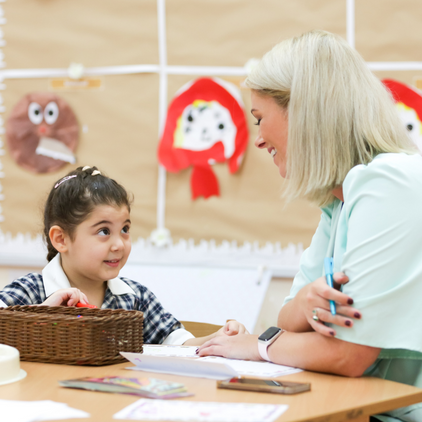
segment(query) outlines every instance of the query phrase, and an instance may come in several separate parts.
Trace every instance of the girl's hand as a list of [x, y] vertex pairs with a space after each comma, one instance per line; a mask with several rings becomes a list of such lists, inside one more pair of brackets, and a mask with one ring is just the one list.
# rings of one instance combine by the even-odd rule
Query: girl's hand
[[208, 355], [227, 357], [225, 358], [245, 359], [258, 361], [262, 360], [258, 351], [258, 335], [240, 334], [233, 336], [222, 336], [224, 335], [217, 336], [200, 346], [197, 353], [200, 356], [210, 356]]
[[84, 304], [88, 304], [89, 302], [86, 295], [77, 288], [70, 288], [66, 289], [61, 289], [56, 291], [43, 302], [42, 305], [49, 306], [76, 306], [77, 303], [80, 302]]
[[[325, 322], [340, 326], [349, 327], [353, 327], [353, 319], [361, 319], [361, 313], [356, 309], [352, 307], [353, 299], [338, 290], [342, 284], [346, 284], [349, 280], [347, 276], [343, 273], [338, 272], [333, 275], [336, 288], [330, 288], [327, 284], [325, 277], [321, 277], [308, 285], [302, 297], [301, 306], [305, 316], [311, 327], [317, 332], [323, 335], [333, 337], [336, 333], [334, 329], [323, 324]], [[329, 300], [334, 300], [336, 303], [336, 315], [331, 315]]]
[[228, 320], [224, 326], [216, 332], [216, 335], [219, 336], [221, 335], [232, 336], [240, 334], [249, 334], [244, 325], [235, 320]]

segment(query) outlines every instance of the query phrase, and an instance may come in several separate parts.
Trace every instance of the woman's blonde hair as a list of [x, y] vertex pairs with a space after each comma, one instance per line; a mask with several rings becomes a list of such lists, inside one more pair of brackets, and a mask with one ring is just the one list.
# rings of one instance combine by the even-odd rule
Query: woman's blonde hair
[[417, 150], [409, 138], [395, 108], [391, 95], [384, 86], [371, 72], [360, 55], [340, 37], [324, 31], [313, 31], [280, 43], [264, 56], [247, 78], [246, 85], [260, 94], [273, 97], [277, 104], [288, 110], [287, 184], [284, 196], [289, 200], [299, 197], [306, 197], [322, 207], [333, 200], [332, 190], [341, 185], [350, 169], [359, 164], [368, 164], [377, 154], [386, 152], [415, 154]]

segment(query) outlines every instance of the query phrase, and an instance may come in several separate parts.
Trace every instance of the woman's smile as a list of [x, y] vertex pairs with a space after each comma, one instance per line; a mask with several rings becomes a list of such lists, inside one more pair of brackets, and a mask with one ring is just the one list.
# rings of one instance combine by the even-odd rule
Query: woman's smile
[[286, 176], [287, 154], [288, 134], [288, 117], [286, 109], [280, 107], [272, 97], [264, 95], [252, 90], [251, 96], [252, 104], [251, 114], [258, 120], [257, 124], [259, 129], [257, 138], [255, 142], [255, 146], [261, 149], [266, 148], [271, 155], [275, 164], [279, 169], [280, 174], [284, 179]]

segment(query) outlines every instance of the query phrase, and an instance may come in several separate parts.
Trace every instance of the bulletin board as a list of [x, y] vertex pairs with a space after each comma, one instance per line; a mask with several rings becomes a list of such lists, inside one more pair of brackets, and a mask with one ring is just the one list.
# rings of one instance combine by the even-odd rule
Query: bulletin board
[[[41, 216], [43, 203], [53, 182], [77, 165], [95, 165], [126, 187], [135, 196], [131, 216], [134, 251], [148, 260], [165, 260], [173, 250], [179, 259], [190, 251], [193, 261], [200, 263], [212, 250], [219, 261], [260, 262], [285, 268], [294, 273], [302, 250], [309, 245], [320, 217], [319, 209], [305, 201], [300, 200], [287, 204], [282, 200], [283, 182], [269, 154], [252, 146], [258, 130], [250, 111], [250, 93], [241, 84], [247, 73], [245, 65], [250, 59], [259, 58], [281, 40], [315, 29], [324, 29], [346, 38], [359, 51], [379, 78], [393, 78], [409, 84], [422, 77], [420, 38], [422, 13], [418, 0], [392, 0], [381, 7], [376, 0], [295, 0], [197, 0], [127, 0], [120, 2], [113, 0], [32, 0], [0, 1], [1, 48], [0, 99], [2, 141], [0, 161], [0, 248], [22, 250], [20, 238], [30, 243], [41, 231]], [[226, 164], [218, 164], [213, 167], [220, 184], [220, 196], [192, 201], [189, 186], [190, 170], [167, 174], [158, 164], [157, 149], [168, 105], [182, 85], [200, 76], [216, 76], [237, 86], [241, 93], [247, 117], [250, 140], [243, 162], [238, 172], [230, 174]], [[63, 98], [71, 106], [77, 117], [79, 126], [79, 142], [76, 152], [76, 165], [68, 164], [55, 173], [35, 174], [20, 167], [11, 157], [4, 140], [5, 123], [17, 102], [27, 93], [51, 91]], [[53, 89], [53, 78], [67, 78], [70, 63], [83, 64], [84, 76], [95, 78], [100, 85], [89, 89]], [[156, 249], [149, 235], [158, 227], [170, 231], [171, 243]]]

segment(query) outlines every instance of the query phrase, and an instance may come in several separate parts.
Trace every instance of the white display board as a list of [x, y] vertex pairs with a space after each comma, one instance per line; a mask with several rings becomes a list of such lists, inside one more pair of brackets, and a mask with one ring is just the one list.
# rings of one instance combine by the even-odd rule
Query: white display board
[[209, 267], [159, 266], [139, 265], [127, 264], [119, 275], [141, 283], [150, 289], [158, 298], [164, 307], [178, 319], [184, 321], [193, 321], [224, 325], [227, 319], [235, 319], [243, 323], [249, 331], [253, 332], [272, 275], [270, 270], [263, 271], [251, 269], [236, 269]]

